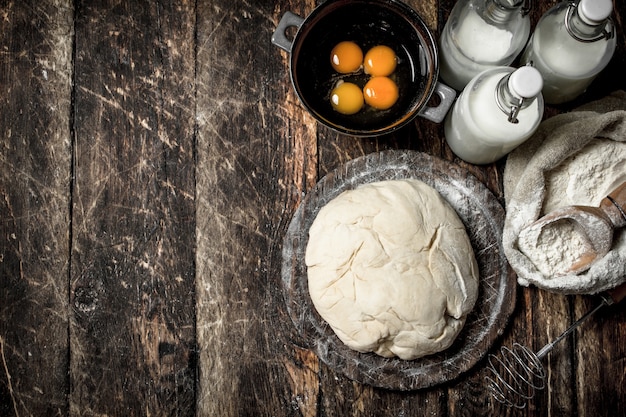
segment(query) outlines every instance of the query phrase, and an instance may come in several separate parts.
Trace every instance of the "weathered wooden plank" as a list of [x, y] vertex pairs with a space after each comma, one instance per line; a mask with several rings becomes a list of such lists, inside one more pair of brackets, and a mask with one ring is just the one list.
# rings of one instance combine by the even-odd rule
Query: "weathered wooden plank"
[[[579, 416], [611, 416], [626, 415], [626, 373], [625, 369], [626, 347], [621, 341], [626, 340], [626, 302], [622, 300], [621, 304], [603, 308], [578, 329], [576, 335], [576, 342], [573, 346], [575, 362], [577, 412]], [[595, 307], [601, 301], [596, 297], [576, 297], [576, 316], [579, 317]]]
[[199, 377], [198, 408], [200, 415], [240, 416], [245, 415], [316, 415], [318, 358], [292, 343], [298, 337], [284, 308], [280, 285], [280, 258], [281, 240], [291, 216], [304, 191], [313, 185], [316, 166], [316, 140], [311, 119], [299, 108], [288, 81], [286, 56], [270, 42], [270, 36], [283, 13], [290, 6], [226, 1], [198, 1], [198, 76], [198, 168], [197, 180], [198, 200], [197, 247], [198, 290], [197, 314], [200, 373]]
[[195, 47], [194, 36], [195, 16], [194, 1], [103, 1], [78, 3], [76, 24], [75, 181], [73, 192], [73, 235], [71, 283], [72, 318], [70, 332], [71, 381], [70, 404], [72, 413], [107, 415], [194, 415], [195, 379], [196, 371], [194, 282], [195, 214], [194, 131], [195, 123]]
[[0, 183], [0, 415], [64, 415], [68, 412], [67, 393], [69, 388], [67, 344], [68, 336], [68, 277], [70, 200], [69, 196], [71, 169], [70, 135], [73, 7], [71, 1], [4, 1], [0, 9]]

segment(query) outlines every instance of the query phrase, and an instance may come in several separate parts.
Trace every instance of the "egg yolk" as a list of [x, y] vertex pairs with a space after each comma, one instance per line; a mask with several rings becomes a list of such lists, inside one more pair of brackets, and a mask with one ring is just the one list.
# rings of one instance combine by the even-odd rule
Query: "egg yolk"
[[372, 48], [366, 53], [364, 61], [364, 73], [374, 76], [387, 76], [393, 73], [396, 67], [397, 63], [396, 55], [390, 47], [383, 45], [379, 45]]
[[335, 71], [345, 74], [357, 71], [361, 66], [363, 62], [363, 53], [360, 47], [355, 43], [351, 41], [344, 41], [337, 44], [331, 51], [331, 64]]
[[340, 113], [347, 115], [355, 114], [363, 107], [364, 99], [362, 91], [356, 84], [348, 82], [341, 82], [331, 91], [331, 103], [333, 108]]
[[390, 78], [383, 76], [378, 76], [370, 79], [366, 84], [363, 90], [364, 98], [365, 102], [372, 107], [379, 110], [385, 110], [390, 108], [397, 100], [399, 96], [398, 88], [395, 82]]

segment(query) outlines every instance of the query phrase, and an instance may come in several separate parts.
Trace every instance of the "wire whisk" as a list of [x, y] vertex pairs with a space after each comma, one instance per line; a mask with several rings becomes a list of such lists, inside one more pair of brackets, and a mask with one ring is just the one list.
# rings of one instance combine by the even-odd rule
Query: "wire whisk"
[[500, 349], [499, 354], [488, 354], [487, 374], [485, 378], [488, 388], [493, 398], [499, 402], [511, 407], [524, 408], [529, 400], [533, 399], [537, 392], [545, 388], [546, 372], [541, 360], [562, 340], [575, 330], [584, 321], [602, 308], [620, 302], [626, 295], [626, 284], [623, 284], [601, 296], [601, 303], [581, 317], [559, 336], [536, 353], [518, 343], [514, 343], [511, 348], [504, 346]]

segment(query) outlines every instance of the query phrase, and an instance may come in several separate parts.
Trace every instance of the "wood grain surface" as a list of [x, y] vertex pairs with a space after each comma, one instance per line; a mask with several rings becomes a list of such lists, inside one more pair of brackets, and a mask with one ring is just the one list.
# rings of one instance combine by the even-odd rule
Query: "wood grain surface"
[[195, 373], [195, 305], [194, 301], [195, 195], [194, 134], [195, 130], [194, 55], [195, 14], [192, 3], [113, 2], [77, 4], [75, 22], [73, 177], [72, 189], [72, 248], [70, 256], [70, 379], [72, 383], [69, 397], [71, 413], [123, 415], [188, 413], [194, 409]]
[[[429, 388], [408, 391], [388, 390], [357, 382], [320, 360], [293, 324], [281, 288], [282, 242], [295, 210], [321, 177], [356, 158], [391, 149], [419, 151], [457, 164], [483, 183], [501, 205], [505, 202], [501, 179], [505, 160], [484, 167], [467, 164], [455, 157], [445, 143], [442, 125], [420, 119], [390, 136], [361, 139], [340, 135], [317, 124], [299, 103], [289, 79], [287, 54], [269, 42], [272, 34], [286, 10], [304, 17], [316, 7], [318, 1], [173, 0], [1, 0], [0, 11], [0, 416], [475, 416], [626, 416], [626, 308], [622, 305], [603, 309], [543, 360], [548, 371], [547, 386], [524, 410], [510, 409], [491, 400], [482, 381], [483, 360], [455, 380]], [[537, 351], [598, 302], [594, 297], [553, 294], [532, 288], [518, 288], [514, 313], [493, 348], [518, 342]], [[626, 87], [625, 5], [615, 1], [616, 55], [588, 92], [572, 103], [545, 109], [547, 118]], [[455, 0], [407, 0], [438, 37]], [[533, 24], [556, 0], [533, 2]]]

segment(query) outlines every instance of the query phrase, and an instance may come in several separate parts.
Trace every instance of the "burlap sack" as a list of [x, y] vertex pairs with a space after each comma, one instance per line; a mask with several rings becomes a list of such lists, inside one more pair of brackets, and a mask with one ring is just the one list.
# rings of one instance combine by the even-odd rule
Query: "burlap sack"
[[[503, 247], [510, 264], [517, 274], [519, 284], [525, 286], [532, 285], [551, 291], [570, 294], [591, 294], [615, 287], [626, 280], [626, 230], [616, 231], [613, 246], [609, 254], [594, 263], [589, 270], [578, 275], [568, 275], [557, 277], [544, 276], [535, 266], [517, 247], [517, 240], [520, 230], [545, 214], [542, 210], [546, 192], [545, 174], [556, 168], [566, 160], [580, 152], [592, 141], [600, 139], [622, 142], [626, 142], [626, 93], [620, 90], [601, 100], [588, 104], [573, 111], [544, 120], [532, 138], [510, 154], [506, 163], [504, 175], [504, 188], [506, 204], [506, 215], [503, 233]], [[585, 202], [575, 202], [574, 204], [585, 204]], [[626, 172], [626, 163], [622, 171]]]

